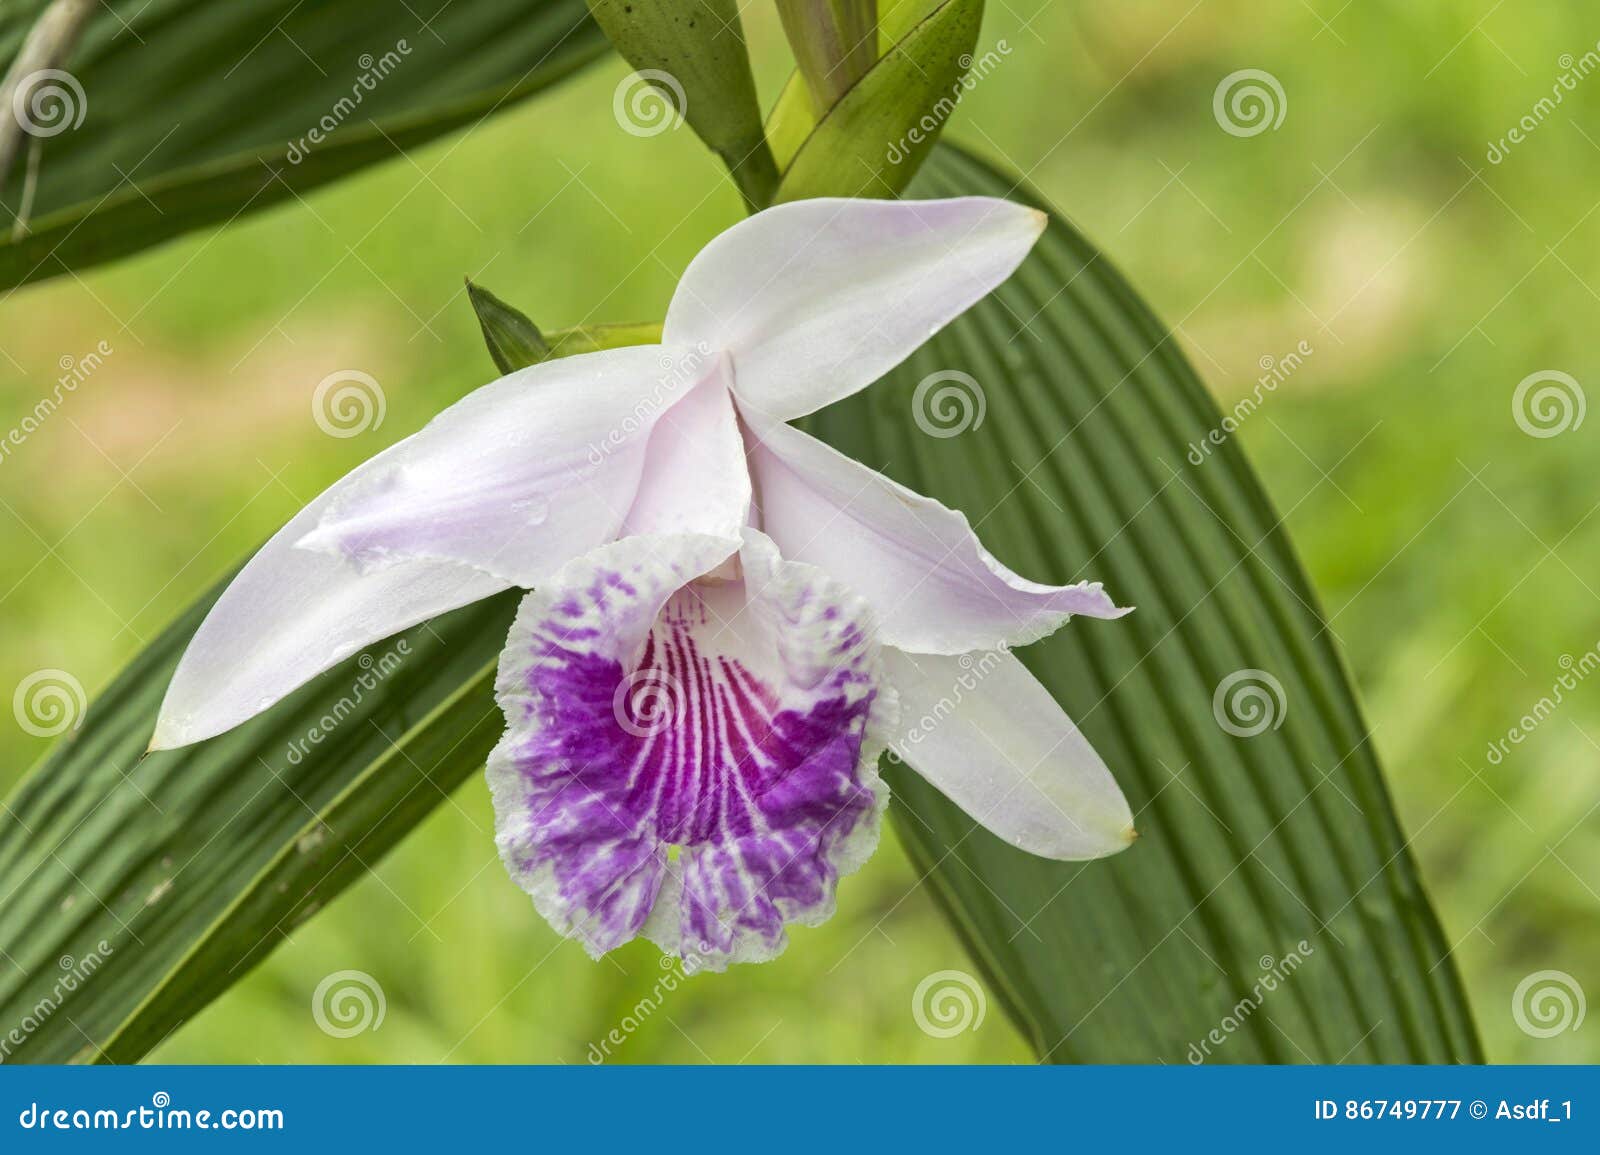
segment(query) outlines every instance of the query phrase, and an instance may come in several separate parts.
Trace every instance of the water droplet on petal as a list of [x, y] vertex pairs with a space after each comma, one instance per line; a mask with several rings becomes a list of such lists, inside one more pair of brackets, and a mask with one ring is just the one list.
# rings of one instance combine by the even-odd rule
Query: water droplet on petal
[[530, 526], [536, 526], [542, 524], [549, 517], [549, 500], [542, 495], [535, 495], [512, 504], [512, 511]]

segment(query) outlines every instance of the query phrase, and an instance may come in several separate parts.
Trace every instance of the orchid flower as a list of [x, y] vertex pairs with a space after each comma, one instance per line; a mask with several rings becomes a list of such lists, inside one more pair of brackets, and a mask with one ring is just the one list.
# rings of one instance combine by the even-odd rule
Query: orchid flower
[[876, 767], [900, 717], [928, 730], [894, 748], [973, 819], [1023, 851], [1056, 859], [1089, 859], [1123, 849], [1134, 837], [1128, 805], [1101, 759], [1009, 648], [1047, 636], [1075, 614], [1109, 619], [1124, 614], [1096, 583], [1053, 587], [1020, 578], [983, 549], [965, 516], [899, 485], [786, 423], [867, 387], [1012, 273], [1045, 227], [1044, 214], [1000, 200], [976, 197], [934, 201], [806, 200], [765, 210], [718, 235], [689, 265], [671, 301], [659, 343], [547, 361], [487, 384], [343, 478], [293, 518], [236, 577], [193, 637], [166, 694], [151, 747], [181, 747], [234, 727], [357, 650], [420, 621], [511, 587], [528, 588], [500, 661], [497, 691], [508, 729], [487, 762], [502, 861], [548, 921], [597, 956], [640, 935], [706, 969], [774, 957], [786, 944], [786, 923], [816, 924], [832, 914], [837, 882], [873, 852], [888, 794]]

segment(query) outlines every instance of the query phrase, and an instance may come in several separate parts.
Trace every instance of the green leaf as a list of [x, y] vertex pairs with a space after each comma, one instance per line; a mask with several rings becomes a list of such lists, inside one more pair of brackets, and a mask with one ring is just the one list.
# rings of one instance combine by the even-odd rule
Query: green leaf
[[468, 279], [466, 285], [469, 300], [477, 316], [487, 347], [496, 366], [503, 374], [543, 361], [550, 355], [550, 346], [531, 320], [486, 289], [475, 284]]
[[[819, 115], [800, 70], [796, 69], [783, 87], [767, 119], [766, 132], [780, 170], [788, 168], [800, 146], [815, 128]], [[899, 42], [941, 4], [944, 0], [882, 0], [878, 6], [877, 26], [878, 46], [875, 59], [892, 51]]]
[[736, 0], [588, 0], [591, 11], [620, 54], [638, 71], [637, 81], [653, 86], [654, 96], [645, 101], [643, 88], [620, 89], [615, 100], [619, 119], [636, 124], [642, 136], [660, 130], [662, 116], [681, 117], [711, 149], [721, 157], [751, 209], [763, 207], [770, 201], [778, 176], [766, 139]]
[[835, 103], [797, 147], [793, 144], [807, 118], [795, 107], [799, 100], [786, 89], [770, 126], [778, 156], [794, 150], [783, 171], [775, 202], [822, 196], [892, 197], [905, 189], [933, 147], [963, 93], [962, 79], [970, 66], [983, 16], [983, 0], [944, 0], [898, 38], [871, 70]]
[[[886, 380], [811, 419], [813, 429], [842, 450], [968, 513], [995, 554], [1037, 581], [1099, 580], [1136, 613], [1116, 622], [1080, 620], [1018, 654], [1068, 709], [1126, 789], [1142, 839], [1106, 861], [1061, 864], [1027, 856], [987, 834], [905, 766], [888, 765], [898, 830], [1001, 1000], [1048, 1061], [1179, 1063], [1196, 1058], [1224, 1062], [1480, 1062], [1480, 1052], [1460, 982], [1393, 811], [1362, 718], [1321, 612], [1271, 503], [1231, 438], [1193, 465], [1188, 451], [1223, 419], [1170, 335], [1098, 251], [1057, 215], [1031, 256], [1003, 287], [945, 329]], [[994, 195], [1043, 202], [968, 153], [941, 147], [913, 189], [917, 196]], [[1224, 731], [1212, 709], [1217, 687], [1240, 670], [1283, 695], [1270, 705], [1277, 725], [1249, 738]], [[971, 375], [940, 382], [967, 390], [969, 409], [916, 407], [918, 383], [947, 370]]]
[[[22, 1025], [22, 1042], [0, 1037], [5, 1062], [135, 1061], [260, 961], [295, 928], [359, 878], [481, 764], [504, 727], [492, 690], [496, 660], [521, 593], [513, 590], [382, 642], [317, 679], [265, 714], [215, 739], [176, 751], [144, 753], [169, 675], [225, 581], [160, 636], [100, 697], [75, 731], [25, 780], [0, 813], [0, 931], [9, 964], [0, 970], [0, 1022]], [[70, 960], [93, 971], [63, 993]]]
[[[81, 87], [84, 118], [79, 127], [25, 140], [25, 152], [0, 187], [0, 290], [122, 257], [191, 230], [265, 208], [512, 106], [604, 54], [605, 41], [580, 0], [520, 0], [516, 3], [433, 5], [437, 12], [348, 0], [304, 4], [291, 0], [153, 0], [148, 4], [100, 4], [64, 65]], [[46, 0], [0, 5], [0, 68], [9, 63]], [[11, 227], [26, 200], [30, 202], [25, 233]]]
[[660, 322], [621, 322], [579, 326], [551, 331], [548, 335], [551, 345], [551, 357], [562, 357], [633, 345], [660, 343], [662, 327]]
[[509, 373], [554, 357], [562, 357], [626, 346], [660, 342], [661, 323], [616, 323], [578, 326], [542, 334], [528, 317], [485, 289], [468, 281], [468, 292], [492, 359], [502, 373]]

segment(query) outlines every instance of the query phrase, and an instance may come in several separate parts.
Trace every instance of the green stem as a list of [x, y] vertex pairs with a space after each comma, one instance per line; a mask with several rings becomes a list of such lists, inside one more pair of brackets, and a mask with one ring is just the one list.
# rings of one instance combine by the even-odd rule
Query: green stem
[[877, 61], [877, 0], [777, 0], [777, 6], [799, 69], [806, 82], [818, 117], [827, 112]]

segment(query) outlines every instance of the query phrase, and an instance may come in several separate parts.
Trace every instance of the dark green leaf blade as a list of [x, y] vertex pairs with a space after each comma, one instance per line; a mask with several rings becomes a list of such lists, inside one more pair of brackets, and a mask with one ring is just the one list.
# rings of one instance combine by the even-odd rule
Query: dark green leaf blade
[[[426, 19], [406, 9], [347, 0], [304, 5], [288, 0], [158, 0], [99, 5], [65, 66], [81, 87], [85, 114], [79, 127], [24, 140], [24, 152], [37, 148], [37, 179], [28, 190], [28, 167], [20, 156], [0, 189], [0, 290], [118, 258], [189, 231], [270, 206], [514, 105], [604, 54], [606, 43], [581, 0], [521, 0], [513, 4], [448, 4]], [[0, 6], [0, 68], [8, 64], [47, 0]], [[12, 222], [30, 201], [25, 231]]]
[[590, 11], [620, 54], [637, 70], [636, 82], [653, 86], [654, 99], [646, 101], [644, 89], [619, 90], [616, 109], [620, 120], [633, 123], [639, 135], [653, 135], [666, 126], [661, 117], [681, 117], [723, 161], [752, 211], [767, 205], [777, 182], [776, 166], [768, 146], [736, 0], [651, 0], [647, 4], [620, 0], [589, 0]]
[[[1057, 216], [1034, 253], [1010, 282], [938, 335], [886, 381], [812, 419], [812, 428], [844, 451], [970, 514], [990, 549], [1036, 580], [1098, 579], [1135, 614], [1116, 622], [1080, 620], [1019, 654], [1068, 709], [1124, 785], [1142, 839], [1117, 857], [1087, 864], [1053, 863], [1019, 853], [987, 834], [905, 766], [889, 765], [899, 830], [976, 959], [1043, 1057], [1053, 1061], [1475, 1062], [1481, 1056], [1465, 997], [1393, 812], [1363, 722], [1313, 595], [1271, 505], [1232, 439], [1193, 466], [1186, 451], [1222, 417], [1171, 338], [1101, 255]], [[1249, 738], [1225, 732], [1212, 712], [1218, 684], [1237, 671], [1267, 671], [1284, 689], [1280, 726]], [[983, 163], [955, 149], [941, 146], [914, 188], [915, 196], [995, 195], [1041, 202]], [[928, 436], [912, 416], [917, 383], [948, 369], [968, 373], [978, 389], [959, 436]]]
[[[0, 1039], [4, 1062], [135, 1061], [269, 954], [294, 929], [360, 877], [482, 763], [504, 726], [492, 693], [496, 661], [520, 594], [512, 590], [376, 645], [317, 679], [265, 714], [213, 740], [180, 750], [144, 754], [157, 708], [176, 662], [225, 581], [160, 636], [97, 700], [72, 738], [62, 743], [21, 785], [0, 813], [0, 941], [11, 963], [0, 972], [0, 1021], [21, 1025], [21, 1040]], [[93, 972], [63, 990], [66, 960], [94, 960]]]

